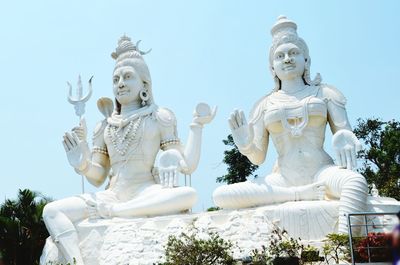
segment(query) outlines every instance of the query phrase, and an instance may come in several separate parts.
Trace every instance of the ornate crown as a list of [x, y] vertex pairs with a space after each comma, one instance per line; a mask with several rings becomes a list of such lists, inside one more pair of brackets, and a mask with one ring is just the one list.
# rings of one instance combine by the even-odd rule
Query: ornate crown
[[134, 45], [131, 40], [128, 36], [124, 35], [119, 39], [117, 48], [116, 48], [115, 52], [112, 53], [111, 56], [114, 59], [116, 59], [122, 54], [129, 52], [129, 57], [133, 57], [142, 58], [142, 54], [143, 56], [151, 51], [151, 49], [145, 52], [144, 52], [139, 49], [139, 45], [141, 41], [142, 40], [137, 41]]
[[[310, 85], [319, 85], [321, 81], [321, 77], [318, 72], [313, 80], [310, 79], [310, 73], [309, 69], [311, 62], [307, 45], [303, 39], [298, 36], [297, 31], [297, 27], [296, 23], [290, 20], [285, 16], [282, 15], [278, 17], [277, 22], [273, 26], [271, 30], [272, 40], [272, 44], [270, 48], [269, 55], [270, 66], [272, 67], [273, 63], [273, 54], [277, 47], [282, 44], [287, 43], [293, 43], [297, 45], [302, 51], [306, 60], [306, 64], [304, 73], [303, 77], [306, 83]], [[280, 90], [280, 85], [279, 80], [275, 75], [275, 90]]]
[[277, 21], [273, 26], [271, 30], [271, 34], [273, 39], [272, 44], [274, 46], [279, 43], [291, 42], [295, 41], [299, 38], [297, 34], [297, 24], [290, 20], [285, 16], [281, 15], [282, 16], [279, 16]]

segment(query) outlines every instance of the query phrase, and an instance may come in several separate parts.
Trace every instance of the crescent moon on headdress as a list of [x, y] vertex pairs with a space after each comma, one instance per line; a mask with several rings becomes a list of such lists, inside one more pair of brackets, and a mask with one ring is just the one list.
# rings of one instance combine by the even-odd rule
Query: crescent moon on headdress
[[147, 50], [149, 51], [144, 52], [139, 49], [139, 45], [141, 41], [140, 39], [138, 42], [137, 40], [135, 47], [136, 45], [136, 50], [142, 55], [148, 54], [148, 53], [152, 51], [152, 49]]

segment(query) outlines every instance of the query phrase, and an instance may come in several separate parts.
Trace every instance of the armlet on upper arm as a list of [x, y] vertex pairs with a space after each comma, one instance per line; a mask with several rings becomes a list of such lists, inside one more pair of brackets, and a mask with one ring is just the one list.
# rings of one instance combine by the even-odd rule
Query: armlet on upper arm
[[338, 89], [333, 86], [324, 84], [321, 85], [322, 94], [322, 98], [325, 102], [329, 103], [330, 102], [340, 107], [345, 108], [347, 101], [345, 97]]
[[321, 98], [326, 102], [328, 110], [330, 122], [338, 129], [351, 128], [350, 123], [349, 125], [346, 109], [346, 105], [347, 101], [344, 95], [336, 88], [332, 86], [324, 84], [321, 89], [322, 93]]
[[102, 121], [97, 123], [96, 127], [95, 127], [92, 139], [93, 143], [92, 154], [97, 153], [99, 153], [108, 156], [108, 152], [107, 147], [104, 140], [104, 131], [107, 125], [107, 121], [105, 120]]
[[161, 137], [160, 148], [163, 150], [165, 150], [172, 146], [180, 146], [180, 141], [178, 136], [176, 127], [177, 125], [176, 117], [172, 111], [166, 108], [161, 108], [160, 106], [155, 113], [155, 116], [160, 126], [161, 133]]

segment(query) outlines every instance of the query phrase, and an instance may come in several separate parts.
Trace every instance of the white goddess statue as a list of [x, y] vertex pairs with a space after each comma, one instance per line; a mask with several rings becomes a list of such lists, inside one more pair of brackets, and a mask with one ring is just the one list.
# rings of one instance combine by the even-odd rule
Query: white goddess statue
[[[81, 125], [64, 134], [63, 144], [70, 164], [93, 185], [100, 186], [110, 175], [110, 183], [106, 190], [59, 200], [46, 205], [43, 214], [44, 221], [51, 237], [66, 260], [72, 264], [83, 264], [78, 242], [76, 223], [86, 218], [134, 217], [162, 215], [181, 212], [191, 208], [196, 200], [196, 191], [190, 187], [178, 187], [178, 173], [190, 174], [196, 169], [199, 162], [202, 130], [204, 124], [211, 122], [215, 115], [216, 108], [212, 112], [207, 104], [201, 103], [196, 107], [191, 125], [187, 144], [182, 146], [177, 134], [175, 116], [170, 110], [156, 106], [152, 92], [152, 84], [149, 70], [138, 47], [138, 43], [133, 44], [130, 38], [123, 36], [119, 41], [116, 50], [112, 55], [116, 62], [113, 74], [113, 89], [116, 105], [114, 109], [112, 100], [102, 97], [98, 102], [98, 107], [106, 118], [97, 124], [93, 137], [93, 148], [89, 149], [86, 139], [86, 127], [83, 120]], [[159, 149], [164, 151], [160, 156], [159, 170], [154, 166]]]
[[[273, 40], [269, 53], [270, 68], [275, 82], [275, 89], [256, 103], [250, 115], [250, 121], [247, 122], [243, 111], [235, 110], [229, 118], [229, 123], [235, 143], [241, 152], [254, 164], [259, 165], [265, 161], [270, 137], [279, 155], [272, 173], [260, 181], [254, 182], [245, 182], [222, 186], [216, 189], [213, 196], [216, 205], [223, 208], [241, 208], [292, 201], [313, 200], [340, 200], [338, 233], [348, 233], [346, 213], [366, 211], [367, 183], [363, 176], [353, 171], [356, 166], [356, 153], [362, 146], [351, 130], [346, 111], [346, 100], [342, 93], [333, 86], [321, 83], [319, 73], [314, 80], [310, 80], [310, 66], [311, 60], [306, 42], [297, 35], [297, 25], [282, 15], [271, 29]], [[333, 134], [333, 147], [337, 156], [336, 165], [323, 148], [327, 123]]]

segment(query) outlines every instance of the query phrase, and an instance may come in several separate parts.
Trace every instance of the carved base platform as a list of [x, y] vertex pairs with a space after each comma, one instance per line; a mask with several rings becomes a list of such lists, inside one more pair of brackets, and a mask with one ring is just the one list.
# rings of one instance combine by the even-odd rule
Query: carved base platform
[[[210, 212], [144, 218], [126, 219], [116, 218], [108, 220], [101, 219], [91, 220], [85, 220], [77, 224], [80, 241], [80, 248], [86, 265], [97, 265], [138, 264], [142, 265], [151, 264], [163, 261], [164, 247], [170, 235], [179, 235], [181, 231], [186, 231], [191, 224], [195, 225], [201, 233], [208, 230], [218, 232], [222, 237], [235, 243], [234, 257], [238, 259], [249, 255], [251, 250], [267, 244], [268, 235], [276, 225], [287, 230], [292, 237], [300, 238], [310, 244], [319, 245], [325, 234], [337, 232], [338, 206], [338, 201], [304, 201], [300, 202], [289, 202], [282, 204], [239, 210], [225, 210]], [[379, 212], [395, 212], [400, 210], [400, 202], [389, 198], [374, 198], [370, 197], [368, 201], [368, 211]], [[65, 264], [63, 257], [52, 240], [48, 237], [41, 259], [41, 264], [60, 262]], [[374, 223], [388, 222], [380, 218], [375, 218]]]

